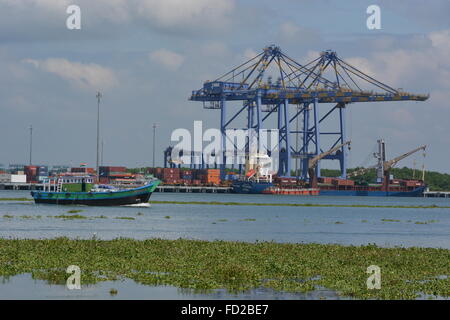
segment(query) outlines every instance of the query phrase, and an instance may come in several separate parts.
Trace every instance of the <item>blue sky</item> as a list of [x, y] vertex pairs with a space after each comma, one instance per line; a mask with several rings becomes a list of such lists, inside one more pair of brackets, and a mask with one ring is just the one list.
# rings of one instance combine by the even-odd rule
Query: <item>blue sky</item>
[[[199, 89], [204, 81], [214, 79], [271, 44], [279, 45], [288, 55], [302, 62], [312, 59], [322, 50], [333, 49], [343, 58], [385, 83], [419, 93], [431, 93], [431, 98], [425, 102], [393, 102], [351, 105], [347, 121], [349, 134], [353, 142], [350, 166], [362, 165], [380, 136], [388, 142], [388, 156], [395, 156], [422, 144], [429, 144], [425, 167], [449, 173], [450, 139], [449, 129], [450, 109], [450, 24], [447, 15], [450, 10], [450, 2], [443, 0], [430, 1], [408, 0], [391, 1], [287, 0], [278, 1], [198, 0], [99, 0], [95, 1], [37, 0], [0, 0], [0, 136], [0, 163], [28, 163], [28, 128], [31, 123], [34, 128], [34, 162], [46, 164], [95, 164], [96, 132], [96, 90], [103, 91], [101, 130], [104, 143], [104, 164], [134, 166], [151, 164], [152, 154], [151, 145], [152, 123], [158, 123], [157, 136], [158, 145], [157, 164], [162, 165], [162, 149], [170, 144], [170, 133], [177, 128], [192, 128], [193, 120], [203, 120], [206, 127], [218, 127], [219, 112], [203, 109], [200, 104], [188, 101], [191, 90]], [[376, 3], [381, 7], [382, 30], [366, 29], [366, 7]], [[65, 25], [67, 7], [72, 3], [81, 7], [81, 30], [68, 30]], [[413, 157], [399, 164], [412, 166]], [[336, 167], [332, 162], [324, 162], [322, 167]], [[421, 164], [420, 157], [414, 158]]]

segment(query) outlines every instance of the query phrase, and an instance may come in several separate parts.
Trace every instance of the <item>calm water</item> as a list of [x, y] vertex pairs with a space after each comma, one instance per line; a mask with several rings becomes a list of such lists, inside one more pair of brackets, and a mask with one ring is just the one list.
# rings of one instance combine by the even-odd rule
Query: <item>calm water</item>
[[[31, 202], [0, 201], [0, 238], [51, 238], [62, 236], [73, 238], [90, 238], [111, 239], [119, 237], [126, 237], [139, 239], [152, 238], [176, 239], [180, 238], [210, 240], [258, 241], [336, 243], [348, 245], [358, 245], [372, 243], [385, 247], [402, 246], [438, 247], [450, 249], [450, 209], [349, 208], [317, 207], [235, 206], [155, 204], [148, 208], [124, 207], [100, 207], [37, 205]], [[49, 299], [57, 298], [70, 299], [227, 299], [312, 299], [322, 297], [333, 299], [339, 298], [332, 291], [320, 290], [304, 295], [295, 295], [264, 290], [256, 290], [240, 295], [233, 295], [220, 290], [205, 294], [194, 293], [171, 287], [150, 287], [137, 284], [130, 280], [85, 287], [80, 291], [69, 291], [63, 286], [51, 286], [42, 281], [31, 280], [30, 275], [19, 275], [0, 283], [0, 298]], [[365, 204], [372, 205], [427, 205], [450, 206], [450, 199], [438, 198], [331, 197], [314, 197], [258, 195], [160, 193], [153, 193], [152, 200], [172, 201], [215, 201], [277, 203]], [[52, 217], [63, 214], [70, 210], [83, 210], [79, 213], [88, 219], [65, 220]], [[0, 191], [0, 197], [29, 197], [29, 191]], [[109, 288], [116, 288], [120, 292], [115, 296], [109, 296]], [[135, 218], [124, 220], [119, 217]]]
[[[350, 245], [374, 243], [380, 246], [413, 246], [450, 248], [450, 209], [353, 208], [319, 207], [236, 206], [176, 204], [154, 204], [148, 208], [126, 207], [101, 207], [38, 205], [31, 202], [0, 201], [0, 238], [51, 238], [62, 236], [73, 238], [90, 238], [94, 235], [101, 239], [111, 239], [119, 237], [127, 237], [139, 239], [152, 238], [176, 239], [180, 238], [212, 240], [299, 242], [336, 243]], [[388, 205], [431, 205], [450, 206], [450, 199], [435, 198], [333, 197], [308, 197], [261, 195], [154, 193], [151, 200], [256, 202], [275, 203], [282, 202], [301, 203], [353, 204]], [[82, 210], [79, 214], [89, 219], [64, 220], [52, 217], [66, 213], [70, 210]], [[29, 192], [0, 191], [0, 197], [29, 197]], [[134, 220], [117, 219], [121, 217], [134, 218]], [[383, 221], [383, 219], [394, 220], [400, 221]], [[7, 219], [4, 215], [13, 216]], [[100, 219], [99, 215], [107, 218]]]

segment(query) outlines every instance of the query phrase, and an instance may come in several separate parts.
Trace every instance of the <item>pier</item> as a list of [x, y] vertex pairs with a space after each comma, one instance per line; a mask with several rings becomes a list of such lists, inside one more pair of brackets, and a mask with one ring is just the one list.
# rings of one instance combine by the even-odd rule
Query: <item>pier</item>
[[446, 198], [450, 198], [450, 191], [427, 191], [423, 193], [424, 198], [425, 197], [429, 197]]
[[[165, 192], [188, 193], [231, 193], [231, 187], [217, 186], [188, 186], [166, 185], [160, 185], [156, 188], [155, 192]], [[27, 183], [7, 183], [5, 184], [0, 184], [0, 190], [44, 190], [44, 184], [40, 183], [33, 184]], [[141, 185], [114, 185], [121, 189], [125, 189], [137, 187]], [[51, 184], [50, 190], [55, 192], [55, 186]], [[46, 185], [47, 190], [49, 185]]]

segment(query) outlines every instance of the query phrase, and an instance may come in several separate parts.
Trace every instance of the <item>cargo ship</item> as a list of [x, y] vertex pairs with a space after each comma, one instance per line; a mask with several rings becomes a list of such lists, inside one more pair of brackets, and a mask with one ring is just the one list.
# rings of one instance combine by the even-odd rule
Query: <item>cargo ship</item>
[[255, 194], [270, 194], [305, 195], [338, 196], [386, 196], [409, 197], [421, 197], [426, 189], [426, 184], [421, 180], [405, 180], [395, 179], [391, 180], [387, 190], [383, 189], [383, 184], [378, 184], [356, 185], [354, 181], [342, 179], [325, 177], [327, 178], [318, 178], [319, 182], [317, 188], [301, 187], [302, 182], [294, 178], [283, 178], [277, 179], [273, 182], [246, 180], [239, 180], [232, 183], [232, 190], [234, 193]]
[[[390, 174], [390, 169], [401, 160], [420, 150], [425, 151], [426, 146], [421, 146], [398, 157], [386, 161], [384, 140], [380, 139], [378, 143], [379, 148], [378, 152], [374, 154], [378, 161], [376, 165], [370, 167], [357, 170], [349, 174], [346, 179], [341, 178], [323, 177], [317, 177], [316, 169], [318, 161], [328, 155], [334, 152], [350, 142], [345, 143], [337, 146], [328, 151], [314, 157], [309, 160], [309, 181], [305, 181], [294, 178], [286, 177], [271, 177], [266, 176], [264, 171], [260, 171], [255, 179], [255, 173], [251, 171], [243, 178], [237, 181], [232, 184], [232, 192], [237, 193], [266, 194], [318, 195], [327, 196], [385, 196], [408, 197], [417, 197], [422, 196], [427, 187], [424, 181], [424, 168], [422, 171], [422, 179], [418, 180], [394, 179]], [[349, 178], [358, 176], [375, 167], [377, 174], [377, 183], [370, 184], [365, 182], [357, 184]]]

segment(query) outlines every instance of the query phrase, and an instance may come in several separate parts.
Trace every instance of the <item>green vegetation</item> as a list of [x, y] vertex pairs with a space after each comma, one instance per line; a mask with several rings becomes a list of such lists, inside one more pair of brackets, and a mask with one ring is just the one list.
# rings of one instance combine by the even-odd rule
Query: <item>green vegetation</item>
[[135, 220], [135, 218], [133, 217], [116, 217], [116, 219], [131, 220]]
[[415, 224], [424, 224], [435, 223], [439, 221], [437, 220], [429, 220], [427, 221], [422, 222], [420, 221], [415, 222]]
[[[450, 174], [436, 172], [434, 171], [425, 171], [425, 182], [429, 187], [431, 191], [450, 191]], [[410, 168], [404, 167], [402, 168], [395, 168], [391, 169], [391, 173], [395, 178], [400, 179], [421, 179], [422, 171], [417, 169], [415, 171]], [[375, 169], [371, 169], [363, 175], [356, 177], [350, 178], [360, 183], [371, 182], [375, 181], [376, 177], [376, 173]], [[336, 177], [340, 176], [340, 171], [332, 169], [321, 169], [321, 175], [328, 177]], [[355, 168], [353, 169], [348, 169], [348, 173], [350, 173], [360, 168]]]
[[[319, 244], [296, 244], [265, 242], [252, 243], [223, 241], [171, 240], [152, 239], [144, 240], [121, 239], [109, 240], [72, 240], [64, 238], [34, 240], [30, 239], [0, 239], [0, 276], [12, 276], [23, 273], [31, 273], [34, 279], [46, 280], [50, 283], [65, 285], [68, 275], [65, 271], [70, 264], [81, 267], [82, 284], [128, 278], [145, 285], [169, 285], [197, 290], [224, 288], [232, 292], [264, 287], [287, 292], [307, 292], [321, 286], [335, 291], [344, 296], [367, 299], [415, 299], [421, 293], [435, 296], [450, 297], [450, 250], [427, 248], [381, 248], [374, 245], [360, 246], [327, 245]], [[381, 290], [368, 290], [366, 284], [369, 275], [365, 272], [370, 264], [381, 267], [382, 277]]]
[[256, 221], [256, 219], [252, 218], [248, 218], [239, 220], [240, 221]]
[[111, 296], [117, 295], [118, 291], [117, 289], [111, 288], [109, 292]]
[[165, 216], [165, 219], [171, 219], [171, 217], [169, 216]]
[[77, 209], [79, 210], [68, 210], [67, 213], [79, 213], [83, 211], [84, 210]]
[[82, 219], [87, 219], [87, 217], [82, 215], [74, 214], [76, 215], [62, 215], [52, 216], [48, 216], [48, 217], [64, 219], [65, 220]]
[[184, 205], [188, 204], [199, 205], [221, 205], [244, 206], [273, 206], [296, 207], [342, 207], [365, 208], [396, 208], [419, 209], [442, 208], [450, 208], [450, 206], [443, 206], [431, 205], [425, 206], [403, 205], [373, 205], [351, 204], [344, 204], [340, 205], [336, 204], [323, 204], [301, 203], [257, 203], [235, 202], [228, 202], [206, 201], [156, 201], [152, 200], [151, 203], [154, 204], [179, 204]]
[[13, 215], [5, 214], [4, 213], [3, 218], [12, 219], [14, 216]]
[[0, 198], [0, 201], [34, 201], [33, 199], [27, 198]]
[[386, 222], [402, 222], [400, 220], [394, 219], [381, 219], [381, 221]]

